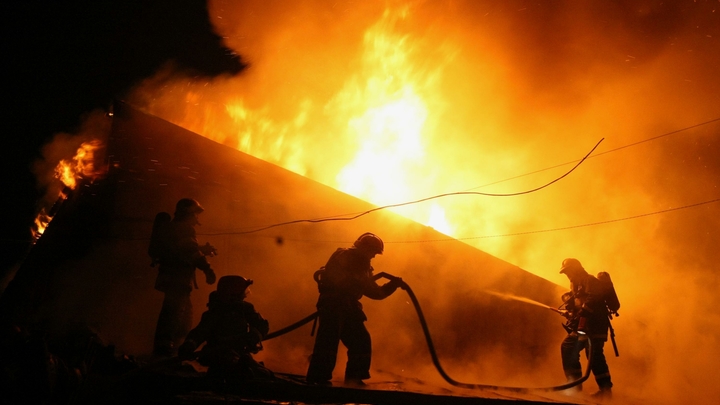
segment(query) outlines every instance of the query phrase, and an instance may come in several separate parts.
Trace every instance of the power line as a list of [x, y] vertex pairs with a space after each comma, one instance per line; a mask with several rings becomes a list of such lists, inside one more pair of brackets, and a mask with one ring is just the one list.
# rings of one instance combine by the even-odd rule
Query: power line
[[[581, 163], [586, 159], [596, 157], [658, 139], [664, 137], [720, 121], [720, 117], [652, 137], [625, 145], [589, 156], [604, 138], [582, 159], [563, 163], [515, 176], [496, 181], [468, 189], [464, 191], [440, 194], [417, 200], [401, 203], [382, 206], [370, 210], [359, 212], [307, 219], [297, 220], [264, 226], [247, 231], [239, 231], [208, 234], [209, 235], [218, 235], [235, 234], [252, 233], [277, 227], [297, 223], [316, 223], [330, 221], [343, 221], [352, 220], [357, 218], [379, 210], [424, 202], [430, 200], [447, 196], [462, 195], [505, 196], [512, 196], [524, 194], [531, 192], [537, 191], [550, 185], [566, 176], [576, 168]], [[572, 169], [560, 177], [543, 186], [525, 192], [505, 194], [499, 194], [474, 192], [470, 191], [473, 190], [508, 181], [549, 170], [568, 165], [578, 162]]]
[[[720, 202], [720, 197], [712, 200], [652, 212], [625, 217], [577, 225], [530, 231], [502, 234], [467, 237], [452, 238], [452, 237], [436, 239], [401, 241], [383, 241], [387, 244], [406, 244], [423, 243], [444, 242], [496, 238], [516, 236], [560, 231], [593, 226], [625, 221], [655, 215], [686, 209], [713, 203]], [[282, 238], [286, 241], [318, 243], [348, 243], [352, 242], [344, 241], [315, 240], [288, 238]], [[267, 237], [276, 237], [267, 235]]]
[[412, 201], [381, 206], [351, 216], [343, 217], [328, 217], [313, 219], [302, 219], [278, 223], [246, 231], [237, 231], [202, 234], [205, 236], [213, 236], [239, 234], [246, 234], [258, 232], [269, 229], [282, 226], [299, 223], [316, 223], [332, 221], [344, 221], [353, 220], [376, 211], [391, 208], [409, 205], [449, 196], [464, 195], [478, 195], [494, 197], [507, 197], [527, 194], [535, 192], [545, 188], [553, 184], [562, 179], [571, 173], [581, 164], [585, 161], [604, 139], [603, 138], [572, 168], [564, 174], [545, 184], [536, 188], [524, 191], [511, 193], [489, 193], [465, 191], [440, 194]]
[[[720, 121], [720, 117], [697, 124], [686, 127], [642, 140], [602, 152], [600, 152], [590, 157], [591, 158], [598, 157], [613, 152], [648, 142], [664, 137], [682, 132], [716, 122]], [[578, 161], [574, 160], [530, 172], [496, 181], [468, 189], [469, 190], [473, 190], [489, 186], [524, 177], [571, 164]]]
[[431, 240], [385, 242], [386, 243], [417, 243], [434, 242], [458, 240], [468, 240], [494, 238], [516, 236], [532, 234], [553, 232], [572, 229], [594, 226], [618, 222], [630, 220], [675, 211], [691, 208], [711, 203], [720, 202], [720, 198], [715, 199], [693, 204], [642, 214], [626, 217], [607, 220], [577, 225], [540, 230], [520, 232], [504, 234], [490, 235], [471, 237], [451, 238]]

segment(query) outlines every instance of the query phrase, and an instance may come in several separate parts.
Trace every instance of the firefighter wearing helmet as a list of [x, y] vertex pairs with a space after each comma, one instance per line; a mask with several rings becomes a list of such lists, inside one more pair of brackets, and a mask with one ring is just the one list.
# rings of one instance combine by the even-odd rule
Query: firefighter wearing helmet
[[571, 291], [563, 295], [563, 300], [568, 320], [565, 326], [568, 333], [561, 345], [561, 352], [563, 369], [568, 381], [574, 381], [582, 377], [582, 370], [580, 360], [580, 352], [587, 349], [587, 340], [591, 339], [592, 355], [591, 369], [600, 390], [592, 396], [601, 399], [610, 399], [612, 383], [608, 365], [604, 353], [604, 345], [607, 340], [611, 313], [616, 313], [619, 308], [619, 303], [608, 274], [603, 272], [596, 277], [588, 273], [577, 258], [564, 259], [561, 265], [560, 273], [567, 276], [570, 282]]
[[208, 368], [208, 375], [220, 378], [233, 377], [243, 379], [271, 377], [272, 372], [253, 359], [252, 355], [262, 350], [262, 342], [269, 330], [269, 323], [255, 309], [253, 305], [245, 300], [249, 286], [254, 282], [239, 275], [222, 276], [218, 281], [217, 290], [209, 294], [208, 310], [203, 313], [200, 323], [190, 332], [178, 352], [180, 359], [187, 360], [194, 358], [196, 349], [203, 343], [205, 343], [198, 357], [198, 362]]
[[198, 288], [195, 270], [199, 269], [203, 272], [207, 283], [214, 284], [216, 276], [207, 259], [218, 252], [209, 244], [200, 247], [197, 240], [195, 228], [199, 224], [199, 216], [204, 210], [196, 200], [184, 197], [177, 202], [174, 217], [170, 220], [169, 214], [161, 213], [156, 216], [149, 249], [153, 262], [159, 264], [155, 288], [165, 294], [155, 333], [153, 354], [160, 356], [172, 356], [192, 326], [192, 307], [190, 295], [193, 288]]
[[383, 241], [373, 233], [364, 233], [348, 248], [339, 248], [332, 254], [327, 263], [318, 273], [317, 281], [320, 295], [317, 303], [319, 324], [313, 351], [306, 377], [308, 383], [322, 385], [331, 385], [332, 374], [336, 361], [339, 341], [348, 348], [348, 357], [345, 373], [345, 385], [364, 385], [362, 380], [370, 378], [369, 372], [371, 361], [371, 337], [364, 323], [367, 319], [360, 302], [363, 296], [379, 301], [391, 295], [402, 283], [401, 279], [393, 280], [379, 287], [373, 278], [373, 268], [370, 261], [378, 254], [382, 254], [384, 249]]

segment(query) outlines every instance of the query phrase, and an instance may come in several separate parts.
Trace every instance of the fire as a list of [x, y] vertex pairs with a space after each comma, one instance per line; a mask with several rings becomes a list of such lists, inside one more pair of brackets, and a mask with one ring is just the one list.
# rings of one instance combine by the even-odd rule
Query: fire
[[73, 158], [68, 160], [61, 160], [55, 168], [54, 175], [63, 185], [52, 207], [48, 210], [43, 207], [37, 215], [31, 230], [35, 241], [44, 233], [60, 206], [69, 196], [70, 191], [75, 190], [80, 180], [85, 180], [91, 183], [103, 176], [106, 172], [104, 167], [96, 164], [96, 152], [104, 145], [100, 140], [95, 139], [87, 142], [83, 142], [77, 150]]
[[[260, 100], [247, 95], [249, 84], [242, 82], [243, 78], [219, 84], [214, 88], [210, 83], [191, 85], [187, 82], [177, 83], [175, 89], [169, 89], [166, 82], [160, 91], [150, 88], [140, 88], [134, 96], [152, 98], [152, 102], [137, 101], [139, 105], [148, 105], [148, 112], [219, 142], [378, 205], [395, 204], [425, 197], [432, 191], [447, 186], [438, 178], [428, 178], [429, 139], [435, 135], [427, 123], [440, 113], [440, 81], [442, 70], [453, 57], [451, 51], [429, 68], [419, 61], [426, 57], [420, 40], [402, 30], [410, 16], [408, 8], [398, 10], [387, 10], [365, 32], [354, 66], [323, 101], [318, 94], [309, 94], [293, 103], [278, 95], [262, 95]], [[451, 235], [455, 228], [445, 214], [445, 202], [392, 208], [397, 213]], [[168, 107], [178, 103], [177, 91], [185, 95], [182, 107]], [[238, 86], [237, 93], [227, 90]]]
[[70, 160], [61, 160], [58, 164], [55, 170], [55, 177], [59, 179], [65, 186], [71, 189], [75, 189], [80, 179], [88, 179], [92, 182], [104, 174], [104, 169], [95, 166], [95, 157], [94, 153], [102, 146], [102, 142], [96, 139], [88, 142], [84, 142], [77, 150], [75, 156]]
[[37, 216], [34, 222], [34, 228], [32, 229], [33, 235], [35, 239], [39, 238], [44, 232], [48, 225], [52, 219], [52, 217], [48, 216], [43, 207], [40, 212]]

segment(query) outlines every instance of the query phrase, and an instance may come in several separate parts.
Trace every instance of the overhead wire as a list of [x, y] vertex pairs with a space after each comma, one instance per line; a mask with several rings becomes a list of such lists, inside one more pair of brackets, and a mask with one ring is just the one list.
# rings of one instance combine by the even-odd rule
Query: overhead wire
[[389, 241], [384, 243], [416, 243], [461, 240], [468, 240], [492, 238], [516, 236], [540, 233], [554, 232], [559, 231], [587, 227], [624, 221], [681, 210], [695, 207], [716, 202], [720, 202], [720, 198], [710, 200], [701, 202], [652, 212], [625, 217], [576, 225], [539, 230], [502, 234], [468, 237], [467, 237], [427, 240], [411, 241]]
[[[545, 233], [601, 225], [624, 221], [676, 211], [713, 203], [720, 202], [720, 198], [710, 200], [701, 202], [662, 210], [625, 217], [588, 223], [554, 228], [512, 233], [465, 237], [451, 238], [453, 237], [434, 239], [415, 240], [403, 241], [384, 241], [385, 244], [403, 244], [444, 242], [494, 238], [517, 236], [541, 233]], [[353, 241], [321, 240], [298, 239], [292, 238], [282, 238], [286, 241], [316, 243], [329, 243], [333, 244], [351, 242]], [[265, 237], [272, 238], [276, 238], [275, 236], [265, 235]]]
[[[346, 221], [353, 220], [376, 211], [419, 203], [443, 197], [461, 195], [477, 195], [497, 197], [515, 196], [531, 193], [545, 188], [567, 176], [586, 160], [637, 145], [720, 121], [720, 117], [672, 131], [605, 151], [590, 156], [604, 139], [603, 137], [588, 154], [579, 160], [571, 161], [508, 178], [468, 189], [464, 191], [445, 193], [407, 202], [385, 205], [361, 212], [308, 219], [293, 220], [259, 227], [254, 227], [250, 230], [242, 231], [243, 230], [225, 232], [207, 233], [202, 235], [209, 236], [234, 235], [254, 233], [277, 227], [299, 223], [316, 223], [332, 221]], [[533, 189], [514, 193], [486, 193], [469, 191], [476, 189], [527, 176], [567, 165], [577, 163], [568, 172], [544, 185]], [[622, 221], [639, 217], [659, 214], [665, 212], [688, 208], [717, 201], [711, 200], [696, 204], [624, 218], [554, 229], [502, 235], [497, 235], [452, 239], [461, 240], [496, 237], [545, 232], [597, 225], [604, 223]]]
[[604, 139], [603, 137], [593, 148], [568, 171], [562, 175], [543, 185], [532, 189], [518, 192], [508, 193], [490, 193], [467, 191], [452, 192], [440, 194], [416, 200], [401, 203], [385, 205], [361, 212], [355, 215], [343, 217], [328, 217], [312, 219], [304, 219], [288, 221], [274, 224], [246, 231], [238, 231], [211, 233], [205, 233], [204, 236], [213, 236], [254, 233], [273, 228], [298, 223], [315, 223], [333, 221], [344, 221], [353, 220], [376, 211], [403, 206], [409, 205], [449, 196], [466, 195], [477, 195], [493, 197], [508, 197], [522, 195], [532, 193], [543, 189], [559, 181], [567, 176], [571, 173], [588, 158]]
[[[672, 131], [659, 135], [608, 150], [600, 152], [588, 158], [594, 158], [644, 143], [692, 129], [720, 121], [720, 117], [714, 119]], [[485, 184], [468, 189], [468, 190], [472, 190], [481, 188], [528, 176], [568, 165], [578, 161], [574, 160], [530, 172]]]
[[[462, 195], [507, 196], [513, 196], [531, 193], [547, 187], [568, 175], [587, 159], [600, 156], [661, 138], [720, 121], [720, 117], [710, 120], [618, 147], [589, 156], [605, 138], [599, 141], [592, 150], [581, 159], [563, 163], [515, 176], [496, 181], [462, 191], [441, 194], [417, 200], [377, 207], [370, 210], [347, 214], [342, 214], [311, 219], [294, 220], [251, 229], [247, 231], [237, 231], [206, 233], [198, 234], [205, 236], [233, 235], [254, 233], [281, 226], [299, 223], [316, 223], [330, 221], [345, 221], [352, 220], [379, 210], [413, 204], [447, 196]], [[508, 181], [564, 166], [573, 163], [577, 163], [573, 168], [561, 176], [544, 185], [531, 190], [521, 192], [504, 194], [492, 193], [470, 192], [473, 190]], [[598, 225], [607, 223], [616, 222], [693, 207], [719, 201], [715, 199], [695, 204], [628, 217], [579, 225], [541, 230], [516, 233], [462, 238], [455, 238], [447, 240], [464, 240], [512, 236], [525, 234], [549, 232]], [[28, 241], [12, 238], [2, 238], [0, 241], [5, 243], [16, 242], [26, 243]], [[411, 242], [395, 242], [399, 243], [413, 243]]]

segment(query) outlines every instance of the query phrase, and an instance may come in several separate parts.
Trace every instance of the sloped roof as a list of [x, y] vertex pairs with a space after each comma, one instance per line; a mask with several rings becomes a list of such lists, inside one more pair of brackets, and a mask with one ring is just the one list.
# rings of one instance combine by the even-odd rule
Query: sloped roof
[[[386, 240], [385, 254], [374, 259], [375, 269], [399, 276], [412, 286], [422, 305], [440, 357], [449, 373], [469, 382], [537, 386], [552, 385], [563, 378], [556, 351], [563, 334], [558, 316], [540, 307], [501, 299], [483, 292], [489, 290], [522, 296], [557, 306], [562, 288], [504, 261], [384, 209], [349, 221], [291, 224], [254, 233], [243, 233], [256, 227], [290, 221], [366, 211], [375, 207], [368, 203], [134, 109], [123, 103], [117, 103], [107, 150], [108, 176], [99, 182], [84, 185], [66, 201], [1, 298], [7, 312], [29, 322], [40, 322], [56, 332], [75, 322], [89, 325], [122, 352], [139, 355], [151, 352], [154, 329], [163, 296], [153, 288], [156, 273], [146, 252], [153, 219], [160, 210], [172, 213], [178, 198], [195, 197], [204, 206], [198, 240], [214, 245], [220, 254], [210, 260], [218, 276], [236, 273], [255, 280], [249, 299], [270, 323], [272, 332], [313, 312], [318, 293], [312, 275], [337, 247], [348, 247], [357, 236], [369, 230]], [[376, 374], [403, 377], [423, 377], [441, 386], [442, 381], [434, 375], [416, 314], [401, 290], [382, 302], [363, 299], [373, 343], [373, 369]], [[271, 369], [303, 374], [313, 343], [309, 326], [267, 342], [260, 356]], [[213, 286], [208, 286], [198, 271], [199, 289], [192, 293], [195, 321], [199, 320]], [[552, 362], [557, 363], [553, 373], [545, 370]], [[342, 354], [336, 372], [343, 373]]]

